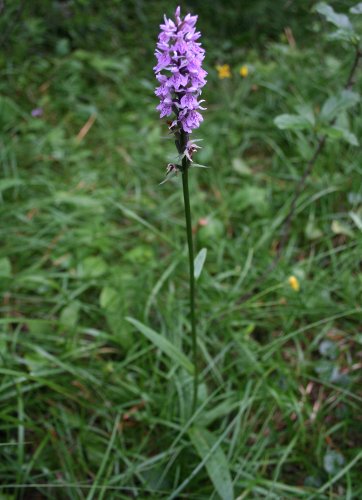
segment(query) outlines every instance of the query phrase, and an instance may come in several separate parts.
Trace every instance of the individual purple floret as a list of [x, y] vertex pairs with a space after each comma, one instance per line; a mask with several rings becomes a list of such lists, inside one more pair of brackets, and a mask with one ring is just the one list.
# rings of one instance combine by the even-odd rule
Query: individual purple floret
[[39, 117], [43, 115], [43, 109], [39, 107], [38, 108], [34, 108], [31, 112], [31, 116], [34, 117]]
[[202, 87], [205, 85], [207, 72], [201, 68], [205, 53], [198, 40], [201, 34], [194, 29], [198, 17], [188, 14], [182, 19], [180, 13], [180, 7], [177, 7], [175, 14], [175, 21], [164, 17], [164, 24], [160, 25], [161, 31], [159, 35], [156, 52], [157, 64], [154, 68], [156, 77], [160, 84], [156, 89], [155, 93], [160, 99], [160, 103], [157, 107], [161, 118], [175, 113], [176, 119], [172, 122], [171, 127], [178, 127], [187, 133], [191, 133], [193, 129], [198, 128], [203, 119], [199, 111], [205, 109], [200, 105], [203, 101], [199, 99]]

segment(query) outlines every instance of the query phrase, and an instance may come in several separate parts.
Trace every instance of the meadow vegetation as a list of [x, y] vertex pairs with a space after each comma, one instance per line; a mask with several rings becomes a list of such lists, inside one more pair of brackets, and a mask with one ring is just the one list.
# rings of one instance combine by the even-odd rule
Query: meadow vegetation
[[[208, 81], [203, 94], [208, 108], [196, 137], [204, 140], [196, 161], [210, 169], [191, 168], [190, 185], [196, 252], [206, 247], [208, 255], [196, 286], [200, 380], [198, 408], [194, 415], [190, 409], [192, 395], [188, 303], [188, 269], [180, 176], [162, 184], [167, 163], [175, 160], [175, 148], [155, 110], [154, 47], [163, 13], [172, 14], [176, 5], [169, 1], [3, 2], [0, 23], [0, 222], [0, 499], [117, 499], [122, 498], [357, 499], [362, 497], [361, 465], [362, 269], [361, 107], [358, 94], [362, 81], [355, 41], [324, 14], [312, 9], [314, 2], [270, 2], [259, 0], [242, 8], [237, 1], [215, 1], [213, 13], [203, 1], [186, 2], [182, 9], [197, 12], [207, 54]], [[347, 14], [360, 34], [362, 15], [348, 11], [356, 2], [334, 1], [334, 10]], [[303, 182], [303, 175], [325, 136], [324, 142]]]

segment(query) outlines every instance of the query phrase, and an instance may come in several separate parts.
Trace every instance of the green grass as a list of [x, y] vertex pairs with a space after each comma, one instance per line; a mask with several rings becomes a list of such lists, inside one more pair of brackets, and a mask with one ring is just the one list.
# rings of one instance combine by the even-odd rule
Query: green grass
[[[192, 389], [191, 345], [188, 311], [188, 264], [180, 177], [161, 186], [167, 164], [176, 151], [156, 113], [151, 59], [140, 59], [143, 43], [129, 44], [126, 31], [124, 42], [85, 49], [49, 48], [40, 36], [29, 48], [25, 33], [1, 60], [0, 99], [0, 295], [0, 498], [98, 499], [139, 498], [230, 498], [230, 480], [235, 498], [301, 499], [362, 498], [360, 384], [362, 330], [361, 220], [362, 216], [361, 150], [340, 141], [328, 141], [299, 199], [288, 240], [279, 264], [255, 290], [254, 284], [274, 258], [282, 236], [282, 224], [298, 182], [317, 142], [316, 133], [279, 131], [272, 120], [305, 102], [318, 112], [326, 98], [343, 87], [353, 60], [353, 52], [325, 43], [319, 34], [305, 29], [305, 38], [296, 38], [297, 48], [290, 48], [283, 36], [264, 45], [263, 50], [243, 49], [230, 38], [230, 48], [219, 48], [207, 34], [209, 83], [204, 91], [208, 109], [197, 137], [204, 140], [197, 161], [212, 168], [190, 171], [191, 204], [197, 252], [204, 247], [209, 251], [197, 288], [198, 339], [200, 378], [198, 411], [191, 415]], [[359, 104], [341, 117], [358, 138], [362, 135], [361, 109]], [[219, 81], [215, 63], [231, 63], [233, 78]], [[289, 275], [297, 276], [301, 289], [297, 293], [287, 284]], [[244, 62], [251, 67], [246, 80], [237, 71]], [[85, 136], [78, 135], [91, 116], [96, 118]], [[43, 117], [31, 118], [31, 109], [42, 106]], [[151, 19], [164, 13], [152, 4]], [[131, 317], [147, 326], [147, 335]], [[309, 21], [322, 28], [313, 13]]]

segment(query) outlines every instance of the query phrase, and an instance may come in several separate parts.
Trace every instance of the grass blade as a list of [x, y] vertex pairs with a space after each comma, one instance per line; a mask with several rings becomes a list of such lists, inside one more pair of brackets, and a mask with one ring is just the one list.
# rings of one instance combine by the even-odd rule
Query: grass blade
[[135, 319], [130, 317], [126, 317], [127, 322], [128, 321], [149, 340], [158, 348], [171, 359], [179, 365], [183, 367], [191, 374], [193, 374], [194, 368], [193, 364], [189, 360], [181, 351], [168, 340], [158, 333], [148, 327], [142, 323]]
[[228, 463], [225, 455], [219, 444], [216, 448], [217, 440], [212, 433], [203, 428], [194, 427], [189, 430], [190, 438], [197, 452], [202, 460], [208, 457], [205, 465], [209, 476], [216, 490], [222, 499], [223, 500], [232, 500], [234, 497], [233, 486], [230, 474]]

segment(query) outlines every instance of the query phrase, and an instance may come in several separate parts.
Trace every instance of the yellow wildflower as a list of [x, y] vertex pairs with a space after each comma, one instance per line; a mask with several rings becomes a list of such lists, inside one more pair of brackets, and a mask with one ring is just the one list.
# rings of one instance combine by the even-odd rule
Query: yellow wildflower
[[300, 289], [300, 284], [297, 278], [293, 275], [288, 278], [288, 282], [291, 288], [296, 292], [298, 292]]
[[217, 65], [216, 68], [218, 72], [218, 77], [221, 79], [229, 78], [231, 77], [231, 73], [230, 66], [227, 64], [223, 64], [225, 65]]
[[248, 76], [249, 70], [247, 66], [245, 65], [244, 65], [241, 67], [239, 72], [242, 77], [245, 78]]

